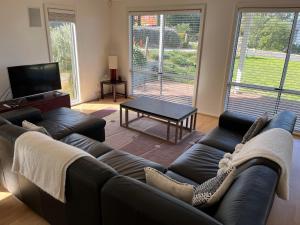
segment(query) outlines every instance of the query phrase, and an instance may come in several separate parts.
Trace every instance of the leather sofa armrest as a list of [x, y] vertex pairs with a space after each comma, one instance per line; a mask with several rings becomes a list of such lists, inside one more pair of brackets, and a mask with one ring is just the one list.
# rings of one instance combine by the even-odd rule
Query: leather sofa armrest
[[276, 171], [264, 165], [255, 165], [246, 169], [241, 173], [237, 175], [237, 177], [225, 194], [219, 203], [218, 208], [214, 216], [217, 219], [224, 225], [230, 225], [234, 224], [239, 225], [265, 225], [273, 203], [275, 192], [279, 177]]
[[219, 127], [221, 127], [229, 130], [235, 132], [242, 134], [245, 134], [254, 122], [256, 118], [255, 117], [242, 114], [234, 112], [226, 111], [220, 116], [219, 121]]
[[16, 138], [25, 132], [27, 131], [21, 127], [9, 124], [7, 124], [0, 127], [0, 178], [0, 182], [5, 188], [16, 196], [20, 199], [21, 199], [20, 189], [19, 186], [18, 179], [18, 175], [12, 172], [11, 169], [13, 161], [14, 151], [14, 145]]
[[102, 190], [102, 209], [103, 223], [106, 225], [114, 225], [118, 224], [127, 225], [139, 225], [143, 224], [148, 225], [152, 224], [159, 225], [181, 225], [185, 224], [192, 225], [221, 225], [218, 221], [203, 212], [188, 204], [154, 188], [146, 184], [131, 178], [123, 176], [117, 176], [108, 181]]
[[68, 224], [73, 225], [81, 225], [85, 224], [92, 225], [102, 225], [101, 216], [101, 190], [106, 182], [112, 177], [117, 175], [117, 173], [114, 169], [98, 160], [91, 157], [82, 157], [71, 164], [67, 171], [66, 184], [66, 211], [68, 220]]
[[26, 120], [30, 122], [35, 123], [39, 122], [43, 120], [41, 112], [39, 109], [31, 107], [27, 107], [22, 109], [14, 110], [0, 114], [0, 116], [7, 120], [16, 125], [21, 126], [23, 121]]

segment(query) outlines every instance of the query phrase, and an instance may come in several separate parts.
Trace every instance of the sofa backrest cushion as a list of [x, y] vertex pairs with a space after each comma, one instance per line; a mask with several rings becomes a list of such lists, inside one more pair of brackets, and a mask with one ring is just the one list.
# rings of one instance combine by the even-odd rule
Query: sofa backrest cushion
[[20, 135], [28, 131], [25, 128], [11, 124], [6, 124], [2, 126], [1, 125], [0, 132], [0, 136], [6, 139], [12, 143], [13, 145], [15, 141]]
[[269, 167], [262, 165], [256, 165], [248, 168], [239, 174], [219, 204], [214, 216], [220, 222], [225, 225], [235, 224], [252, 225], [265, 225], [271, 208], [278, 179], [278, 175], [277, 172]]
[[295, 113], [288, 111], [282, 111], [274, 116], [262, 131], [262, 132], [266, 131], [270, 129], [277, 128], [281, 128], [286, 130], [292, 133], [294, 130], [295, 123], [297, 118]]
[[233, 132], [236, 132], [244, 135], [255, 121], [255, 117], [239, 113], [236, 112], [226, 111], [222, 113], [219, 119], [219, 127], [220, 127], [224, 128]]
[[22, 122], [25, 120], [34, 123], [40, 122], [42, 119], [42, 115], [40, 110], [36, 108], [30, 107], [26, 107], [28, 108], [17, 109], [19, 110], [14, 110], [0, 114], [0, 116], [14, 124], [20, 126], [22, 126]]
[[0, 126], [7, 124], [11, 124], [11, 122], [10, 122], [4, 118], [0, 116]]
[[102, 212], [103, 220], [105, 225], [155, 225], [222, 225], [220, 223], [210, 216], [189, 204], [135, 179], [124, 176], [116, 176], [109, 180], [104, 186], [102, 190]]

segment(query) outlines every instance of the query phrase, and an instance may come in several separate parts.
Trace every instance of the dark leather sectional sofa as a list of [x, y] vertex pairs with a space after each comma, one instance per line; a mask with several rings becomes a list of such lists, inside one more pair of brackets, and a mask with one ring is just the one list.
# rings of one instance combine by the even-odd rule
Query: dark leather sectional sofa
[[[226, 152], [233, 152], [235, 145], [241, 142], [243, 136], [255, 119], [251, 117], [229, 112], [225, 112], [220, 116], [219, 125], [202, 139], [199, 143], [195, 144], [176, 160], [167, 169], [158, 164], [122, 151], [114, 150], [102, 143], [103, 139], [105, 121], [94, 118], [66, 109], [61, 109], [42, 115], [38, 110], [28, 109], [21, 112], [1, 115], [12, 123], [0, 118], [0, 168], [2, 184], [18, 198], [54, 225], [175, 225], [260, 225], [265, 224], [271, 208], [280, 171], [279, 167], [274, 162], [259, 158], [250, 161], [238, 168], [238, 175], [228, 191], [218, 204], [208, 208], [199, 209], [188, 204], [145, 184], [145, 177], [143, 168], [147, 166], [153, 167], [180, 181], [192, 184], [199, 184], [216, 175], [218, 168], [218, 162]], [[57, 139], [86, 151], [93, 155], [95, 159], [86, 157], [79, 159], [70, 166], [67, 172], [66, 191], [67, 204], [63, 204], [54, 199], [21, 176], [14, 174], [10, 171], [13, 155], [14, 140], [26, 130], [18, 126], [23, 119], [43, 125]], [[279, 127], [292, 132], [297, 118], [293, 112], [281, 112], [272, 119], [263, 130]], [[67, 119], [68, 113], [72, 113], [71, 119]], [[63, 126], [67, 131], [62, 128], [62, 123], [69, 121]], [[76, 113], [80, 119], [76, 119]], [[62, 118], [66, 116], [66, 120]]]

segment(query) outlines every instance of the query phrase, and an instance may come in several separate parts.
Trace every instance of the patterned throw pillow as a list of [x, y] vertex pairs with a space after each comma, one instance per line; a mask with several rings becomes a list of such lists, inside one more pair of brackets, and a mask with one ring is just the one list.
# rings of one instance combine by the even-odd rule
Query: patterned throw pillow
[[217, 175], [217, 176], [210, 179], [198, 186], [194, 187], [194, 193], [192, 201], [193, 206], [204, 206], [202, 205], [208, 206], [213, 204], [219, 201], [225, 193], [230, 186], [233, 181], [236, 174], [236, 168], [234, 167], [230, 167], [229, 169], [223, 172], [223, 171]]
[[184, 183], [179, 182], [171, 178], [157, 170], [149, 167], [145, 168], [146, 179], [146, 183], [158, 189], [175, 197], [195, 206], [208, 206], [217, 202], [218, 202], [225, 193], [231, 184], [234, 179], [236, 172], [236, 167], [231, 167], [224, 172], [222, 172], [215, 177], [208, 180], [200, 185], [196, 186]]
[[189, 184], [179, 182], [167, 176], [154, 168], [146, 167], [144, 169], [146, 177], [146, 183], [160, 190], [173, 196], [186, 202], [190, 204], [192, 203], [193, 194], [193, 190], [194, 186]]
[[244, 144], [254, 137], [264, 128], [268, 121], [268, 116], [267, 112], [260, 117], [258, 117], [246, 133], [243, 138], [241, 143]]
[[38, 126], [28, 121], [24, 120], [22, 123], [22, 127], [30, 131], [36, 131], [42, 133], [51, 137], [51, 135], [44, 127], [40, 126]]

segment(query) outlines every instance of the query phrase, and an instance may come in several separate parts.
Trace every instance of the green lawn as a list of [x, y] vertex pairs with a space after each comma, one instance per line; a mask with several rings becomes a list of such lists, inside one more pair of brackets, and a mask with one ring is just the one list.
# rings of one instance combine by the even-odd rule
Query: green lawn
[[[272, 87], [277, 88], [279, 87], [281, 80], [282, 73], [284, 65], [284, 59], [265, 57], [247, 57], [244, 64], [241, 79], [241, 83]], [[173, 50], [164, 52], [164, 72], [175, 75], [172, 80], [185, 83], [192, 83], [196, 72], [196, 58], [197, 60], [196, 52], [189, 52], [178, 50]], [[300, 91], [300, 62], [294, 61], [290, 61], [285, 82], [284, 89], [295, 90]], [[153, 61], [158, 61], [158, 50], [152, 50], [149, 51], [148, 62]], [[240, 59], [236, 57], [233, 75], [233, 81], [236, 81], [237, 72]], [[282, 97], [287, 99], [300, 101], [300, 96], [293, 96], [285, 94]], [[263, 95], [270, 96], [274, 96], [275, 93], [268, 93], [264, 92]]]
[[[284, 59], [271, 58], [263, 57], [247, 57], [245, 61], [243, 70], [242, 74], [241, 83], [258, 85], [271, 87], [278, 88], [280, 83], [283, 69], [284, 65]], [[284, 89], [295, 90], [300, 91], [300, 62], [290, 61], [288, 67], [287, 74], [284, 86]], [[300, 102], [300, 96], [296, 95], [288, 94], [282, 94], [281, 97], [283, 99], [296, 101]], [[233, 76], [233, 81], [236, 81], [239, 58], [236, 58]], [[261, 92], [262, 96], [276, 97], [274, 92]], [[255, 90], [247, 89], [240, 89], [247, 92]]]
[[[244, 83], [254, 84], [263, 86], [276, 87], [278, 88], [280, 83], [282, 73], [284, 64], [284, 60], [282, 59], [262, 57], [247, 57], [245, 61], [242, 76], [241, 82]], [[287, 89], [296, 90], [300, 91], [300, 62], [291, 61], [288, 66], [288, 69], [284, 88]], [[236, 58], [233, 76], [233, 81], [235, 81], [237, 76], [237, 71], [239, 62], [239, 58]]]

